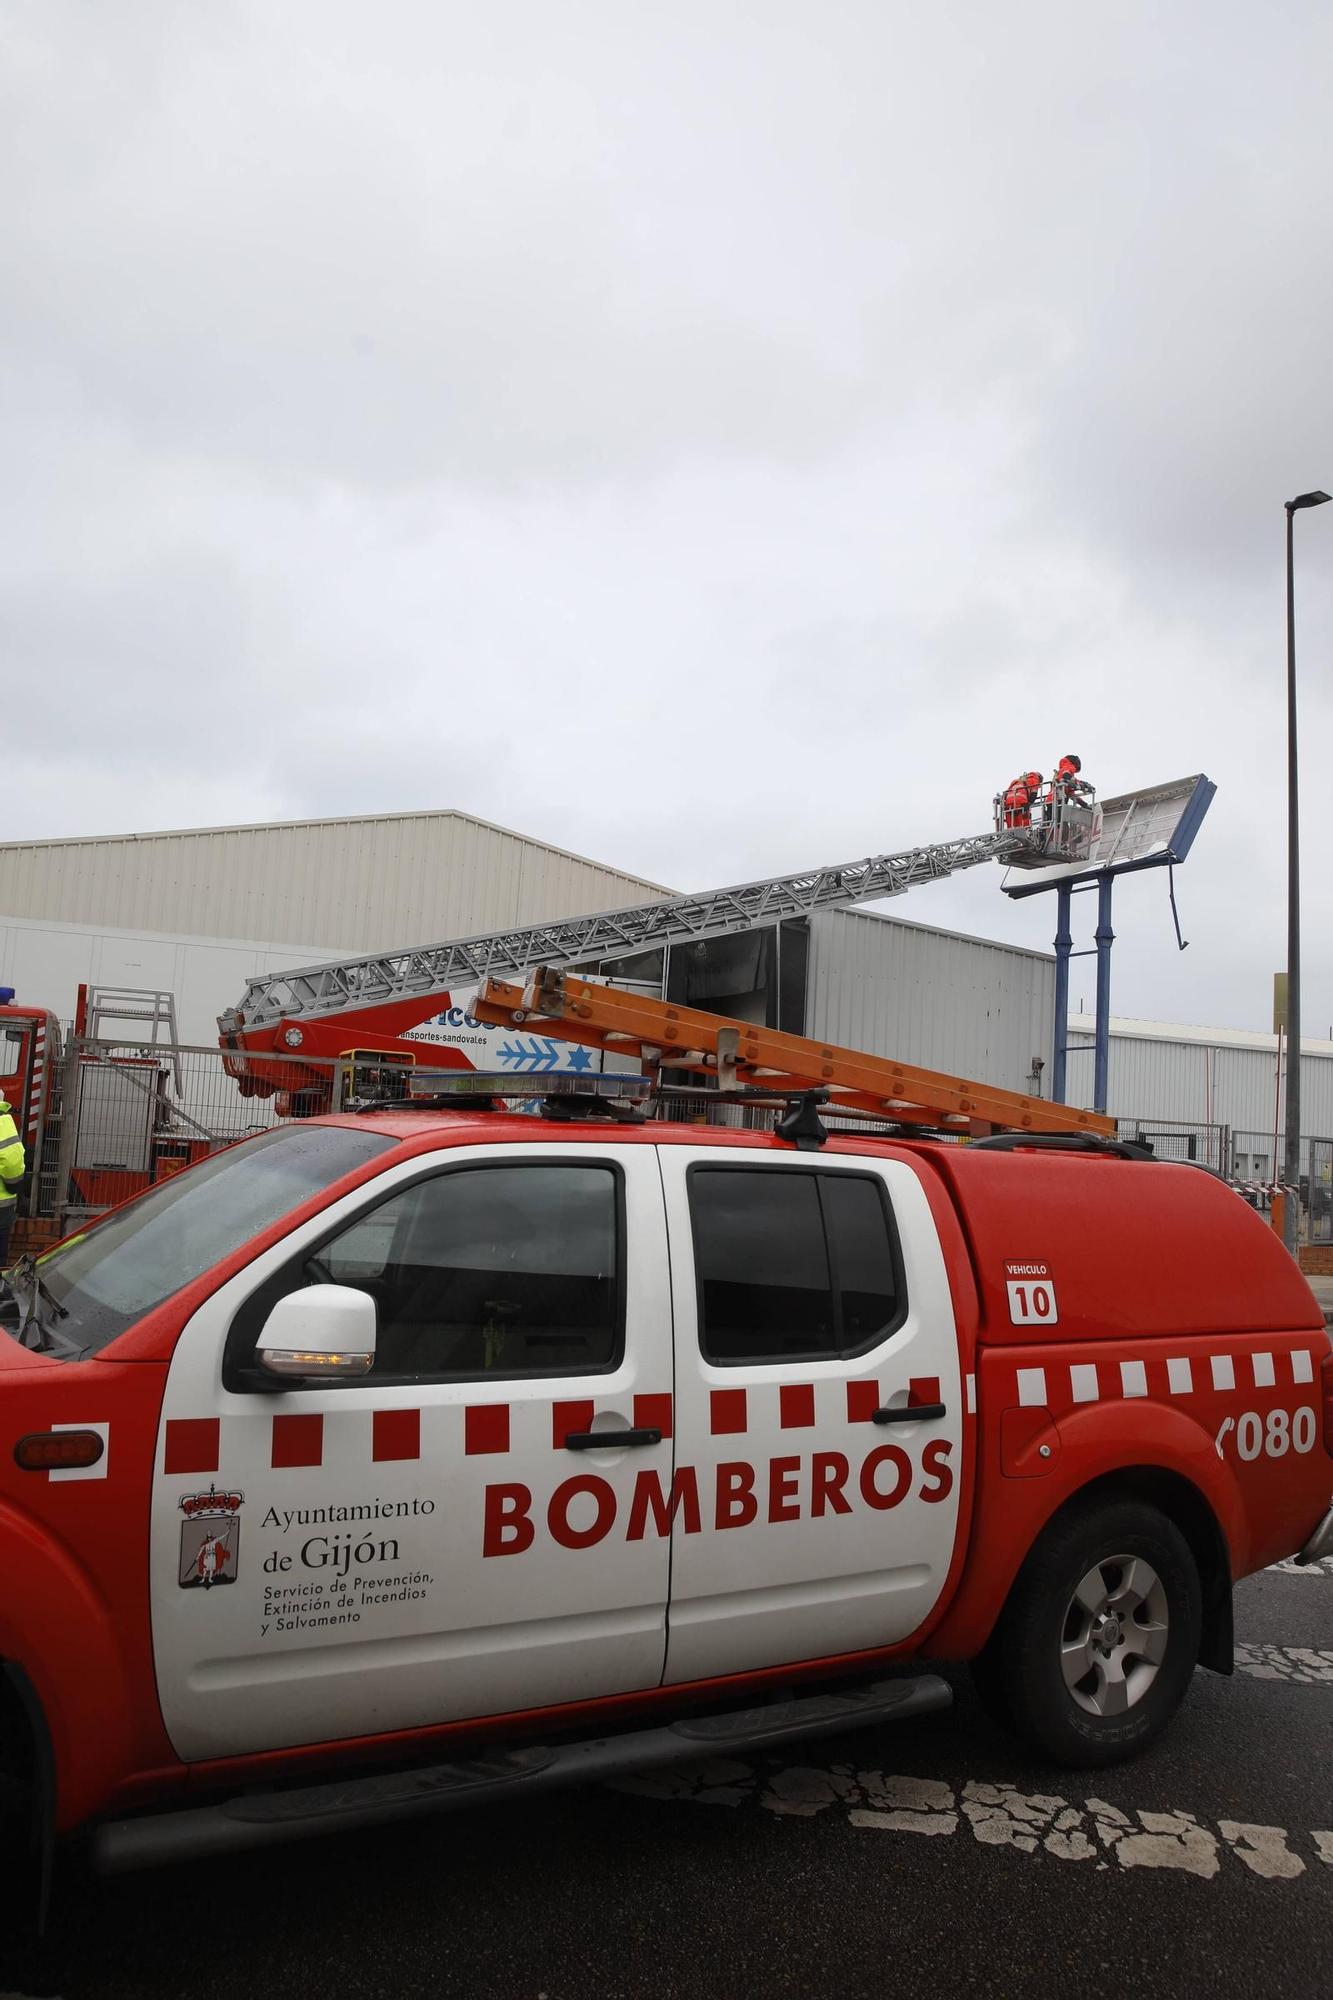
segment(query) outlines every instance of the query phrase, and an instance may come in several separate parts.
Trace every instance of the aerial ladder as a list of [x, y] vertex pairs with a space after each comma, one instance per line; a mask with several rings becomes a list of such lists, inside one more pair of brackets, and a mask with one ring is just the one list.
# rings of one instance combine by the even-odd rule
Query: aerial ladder
[[[583, 980], [558, 968], [543, 966], [522, 986], [492, 978], [484, 981], [472, 1009], [479, 1020], [499, 1026], [531, 1025], [538, 1033], [635, 1059], [643, 1071], [660, 1079], [661, 1070], [694, 1072], [723, 1095], [761, 1092], [777, 1100], [814, 1093], [830, 1113], [852, 1113], [896, 1125], [973, 1138], [1004, 1132], [1115, 1137], [1115, 1122], [1110, 1117], [957, 1077]], [[423, 1074], [413, 1086], [429, 1093], [433, 1080]], [[502, 1096], [505, 1079], [491, 1085]]]
[[888, 854], [691, 895], [667, 897], [639, 905], [265, 975], [250, 982], [238, 1006], [218, 1017], [225, 1067], [245, 1097], [281, 1094], [306, 1114], [328, 1107], [336, 1064], [379, 1059], [406, 1066], [425, 1057], [441, 1067], [467, 1067], [465, 1058], [421, 1032], [457, 992], [474, 990], [486, 979], [528, 974], [534, 966], [590, 967], [651, 949], [699, 941], [872, 900], [886, 899], [991, 860], [1022, 868], [1043, 865], [1059, 841], [1062, 858], [1089, 833], [1081, 826], [1007, 826], [998, 807], [992, 831]]

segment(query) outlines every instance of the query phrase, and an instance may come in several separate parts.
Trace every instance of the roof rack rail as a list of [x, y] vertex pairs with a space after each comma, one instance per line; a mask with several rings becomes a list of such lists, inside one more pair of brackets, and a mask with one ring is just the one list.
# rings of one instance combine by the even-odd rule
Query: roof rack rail
[[1148, 1142], [1133, 1142], [1093, 1133], [1011, 1132], [992, 1135], [971, 1141], [971, 1150], [984, 1149], [1003, 1151], [1040, 1149], [1083, 1152], [1137, 1161], [1156, 1161], [1156, 1155]]

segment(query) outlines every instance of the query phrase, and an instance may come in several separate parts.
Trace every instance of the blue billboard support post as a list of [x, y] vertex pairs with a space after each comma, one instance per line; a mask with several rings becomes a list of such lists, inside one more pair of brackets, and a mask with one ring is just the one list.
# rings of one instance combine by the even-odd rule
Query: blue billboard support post
[[1054, 943], [1055, 957], [1054, 1030], [1052, 1072], [1052, 1101], [1062, 1104], [1066, 1102], [1067, 1044], [1069, 1004], [1069, 971], [1072, 948], [1071, 910], [1072, 890], [1068, 881], [1062, 881], [1057, 888], [1057, 927]]
[[1115, 934], [1111, 924], [1113, 877], [1109, 872], [1098, 876], [1098, 921], [1095, 937], [1097, 965], [1094, 1058], [1094, 1109], [1106, 1113], [1109, 1085], [1110, 988], [1111, 954]]

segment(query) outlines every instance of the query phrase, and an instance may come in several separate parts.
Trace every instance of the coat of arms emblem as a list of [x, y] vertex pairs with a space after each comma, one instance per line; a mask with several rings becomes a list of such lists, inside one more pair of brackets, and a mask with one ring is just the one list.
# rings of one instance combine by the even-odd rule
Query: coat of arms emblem
[[178, 1581], [181, 1587], [207, 1589], [236, 1581], [239, 1551], [239, 1513], [244, 1495], [234, 1490], [219, 1492], [211, 1483], [208, 1491], [184, 1495], [178, 1501], [185, 1518], [182, 1522]]

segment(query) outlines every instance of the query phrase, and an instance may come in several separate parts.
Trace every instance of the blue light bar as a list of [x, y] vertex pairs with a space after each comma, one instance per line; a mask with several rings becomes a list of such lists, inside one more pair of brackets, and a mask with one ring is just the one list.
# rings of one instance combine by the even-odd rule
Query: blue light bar
[[649, 1097], [654, 1087], [651, 1078], [637, 1074], [567, 1073], [540, 1075], [451, 1070], [435, 1071], [416, 1069], [411, 1074], [409, 1098], [432, 1097], [539, 1099], [562, 1096], [594, 1097], [625, 1102], [641, 1102]]

